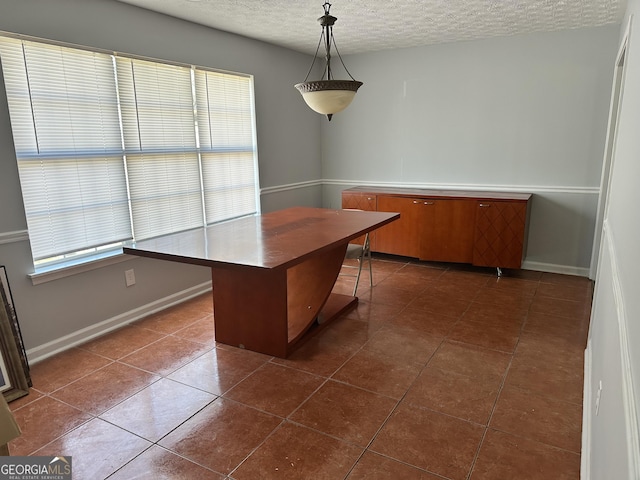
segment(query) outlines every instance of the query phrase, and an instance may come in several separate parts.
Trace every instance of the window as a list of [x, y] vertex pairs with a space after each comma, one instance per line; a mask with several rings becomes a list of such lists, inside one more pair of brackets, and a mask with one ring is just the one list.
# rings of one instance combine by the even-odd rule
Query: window
[[119, 246], [124, 240], [138, 240], [189, 229], [258, 212], [259, 205], [252, 77], [215, 71], [192, 66], [171, 64], [8, 37], [0, 37], [0, 50], [15, 146], [34, 263], [43, 266]]

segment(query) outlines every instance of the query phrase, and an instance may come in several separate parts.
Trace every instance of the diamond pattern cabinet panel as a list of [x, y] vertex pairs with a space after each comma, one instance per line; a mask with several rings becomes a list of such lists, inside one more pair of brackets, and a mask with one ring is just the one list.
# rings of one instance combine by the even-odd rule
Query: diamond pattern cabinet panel
[[[351, 193], [346, 191], [342, 193], [342, 209], [355, 209], [367, 211], [377, 211], [377, 199], [376, 195], [365, 193]], [[373, 250], [375, 246], [376, 238], [376, 232], [370, 232], [370, 246]], [[349, 242], [352, 243], [363, 244], [365, 236], [363, 236]]]
[[377, 211], [376, 195], [367, 194], [361, 193], [356, 193], [342, 192], [342, 209], [357, 209], [367, 211]]
[[511, 268], [520, 268], [523, 259], [527, 213], [527, 202], [489, 201], [478, 201], [477, 206], [473, 256], [473, 265]]

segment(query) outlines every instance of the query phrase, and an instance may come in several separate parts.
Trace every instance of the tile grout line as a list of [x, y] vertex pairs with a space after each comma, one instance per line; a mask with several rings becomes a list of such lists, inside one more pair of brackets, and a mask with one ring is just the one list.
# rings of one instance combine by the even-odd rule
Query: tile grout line
[[[496, 409], [503, 390], [517, 350], [524, 328], [528, 318], [535, 293], [534, 293], [529, 304], [525, 318], [521, 325], [517, 341], [510, 356], [509, 363], [506, 368], [494, 402], [489, 414], [484, 431], [469, 469], [466, 480], [470, 480], [474, 470], [489, 429]], [[538, 281], [535, 291], [538, 289], [539, 283]]]
[[[361, 454], [355, 462], [344, 478], [347, 478], [358, 464], [366, 452], [370, 451], [370, 447], [371, 447], [382, 430], [397, 410], [409, 391], [413, 386], [424, 371], [431, 360], [440, 347], [444, 343], [446, 336], [441, 339], [441, 340], [437, 347], [434, 350], [411, 383], [406, 389], [401, 397], [397, 400], [395, 405], [376, 431], [366, 446]], [[411, 465], [412, 467], [417, 468], [429, 473], [434, 473], [416, 466], [417, 465]], [[397, 317], [401, 312], [408, 308], [408, 303], [401, 311], [396, 314], [393, 318]], [[394, 460], [399, 461], [395, 457]], [[390, 457], [384, 456], [388, 458]]]

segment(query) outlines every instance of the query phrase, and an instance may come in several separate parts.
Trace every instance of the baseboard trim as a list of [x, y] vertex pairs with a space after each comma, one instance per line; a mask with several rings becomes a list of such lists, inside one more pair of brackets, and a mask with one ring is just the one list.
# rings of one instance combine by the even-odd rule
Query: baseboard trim
[[555, 264], [532, 261], [525, 260], [523, 263], [522, 268], [528, 270], [540, 271], [544, 272], [570, 275], [577, 276], [589, 277], [589, 267], [576, 267], [572, 266]]
[[124, 326], [149, 315], [178, 304], [211, 290], [211, 282], [206, 282], [168, 296], [98, 323], [41, 345], [27, 350], [27, 357], [31, 366], [54, 355], [86, 342], [92, 339]]

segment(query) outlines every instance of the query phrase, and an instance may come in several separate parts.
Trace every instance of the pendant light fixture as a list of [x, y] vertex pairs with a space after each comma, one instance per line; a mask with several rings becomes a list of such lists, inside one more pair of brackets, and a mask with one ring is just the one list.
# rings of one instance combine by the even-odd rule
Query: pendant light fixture
[[[308, 106], [313, 110], [328, 117], [329, 122], [333, 115], [345, 109], [352, 101], [357, 90], [363, 83], [355, 80], [346, 68], [335, 43], [332, 30], [337, 18], [329, 14], [331, 4], [325, 0], [324, 7], [324, 15], [317, 20], [322, 25], [322, 32], [311, 67], [304, 82], [296, 84], [295, 88], [299, 90]], [[307, 81], [316, 61], [321, 43], [325, 48], [325, 66], [322, 78], [316, 81]], [[337, 80], [333, 78], [333, 72], [331, 66], [331, 48], [332, 44], [346, 72], [352, 80]]]

